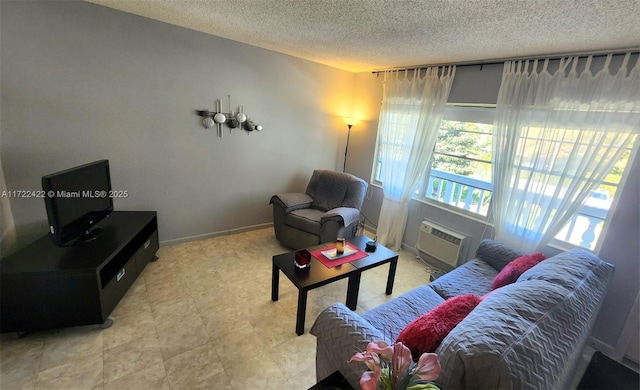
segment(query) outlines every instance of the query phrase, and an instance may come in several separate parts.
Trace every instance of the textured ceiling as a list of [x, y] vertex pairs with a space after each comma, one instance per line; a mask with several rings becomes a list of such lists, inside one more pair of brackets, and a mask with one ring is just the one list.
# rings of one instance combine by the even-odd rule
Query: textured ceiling
[[360, 0], [87, 0], [112, 8], [335, 67], [351, 71], [366, 71], [416, 65], [465, 62], [516, 57], [633, 48], [640, 47], [640, 0]]

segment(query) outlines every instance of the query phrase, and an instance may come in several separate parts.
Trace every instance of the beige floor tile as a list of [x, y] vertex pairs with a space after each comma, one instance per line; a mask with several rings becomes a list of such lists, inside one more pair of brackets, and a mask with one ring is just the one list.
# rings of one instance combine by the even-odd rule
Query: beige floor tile
[[171, 327], [158, 329], [158, 337], [163, 358], [165, 361], [174, 356], [203, 345], [209, 343], [209, 338], [202, 321], [200, 317], [195, 317], [192, 321], [187, 322]]
[[152, 306], [152, 312], [157, 329], [166, 328], [176, 326], [183, 322], [184, 318], [189, 318], [189, 316], [196, 315], [197, 311], [192, 299], [190, 297], [185, 299], [179, 298], [159, 302]]
[[288, 380], [295, 380], [304, 374], [311, 374], [315, 379], [315, 353], [309, 355], [309, 351], [315, 351], [316, 343], [315, 337], [309, 334], [304, 335], [285, 341], [271, 350], [277, 364], [281, 369]]
[[118, 317], [114, 322], [112, 326], [103, 331], [103, 344], [105, 350], [133, 340], [146, 337], [157, 337], [155, 322], [150, 311], [131, 315]]
[[165, 362], [168, 380], [172, 388], [177, 389], [216, 389], [220, 386], [228, 386], [228, 380], [224, 374], [223, 366], [214, 348], [211, 344], [206, 344], [169, 358]]
[[0, 383], [0, 388], [3, 390], [35, 390], [36, 386], [37, 378], [37, 374], [35, 374], [30, 376], [21, 378], [13, 381], [8, 380], [1, 376]]
[[312, 366], [305, 367], [296, 372], [285, 373], [287, 380], [287, 385], [286, 389], [307, 389], [313, 386], [317, 383], [315, 373], [315, 365], [310, 365]]
[[79, 359], [90, 356], [102, 355], [103, 347], [103, 336], [102, 329], [96, 326], [81, 327], [61, 329], [53, 333], [45, 342], [39, 369], [44, 370], [66, 363], [71, 360]]
[[297, 336], [295, 332], [295, 323], [296, 321], [295, 310], [291, 310], [290, 313], [285, 314], [278, 310], [273, 310], [273, 305], [269, 304], [259, 310], [254, 311], [256, 316], [251, 319], [250, 322], [254, 329], [258, 330], [263, 339], [263, 343], [269, 348], [273, 348], [282, 343], [292, 340]]
[[152, 308], [166, 301], [180, 299], [185, 300], [191, 298], [188, 292], [186, 283], [181, 278], [177, 278], [161, 282], [149, 284], [147, 286], [147, 295]]
[[75, 360], [68, 359], [64, 360], [64, 364], [57, 365], [54, 367], [40, 371], [37, 376], [36, 389], [48, 390], [53, 389], [90, 389], [103, 384], [103, 361], [102, 352], [91, 356], [86, 356]]
[[252, 359], [259, 358], [261, 363], [272, 360], [273, 358], [269, 351], [270, 349], [264, 342], [264, 338], [261, 332], [259, 332], [250, 324], [245, 324], [240, 327], [240, 323], [233, 332], [227, 333], [224, 337], [210, 340], [216, 351], [225, 370], [236, 365], [242, 365], [247, 361]]
[[104, 384], [104, 390], [138, 390], [142, 389], [149, 390], [170, 390], [170, 388], [166, 373], [165, 368], [163, 363], [157, 363], [147, 368], [124, 376]]
[[163, 362], [160, 345], [157, 338], [146, 337], [134, 340], [117, 346], [104, 351], [104, 382], [110, 382], [133, 373], [141, 371]]
[[289, 383], [281, 370], [273, 360], [265, 359], [261, 357], [254, 357], [254, 358], [243, 360], [236, 365], [224, 370], [234, 389], [287, 389]]
[[5, 334], [0, 342], [0, 379], [4, 385], [5, 382], [16, 382], [16, 386], [23, 382], [27, 383], [26, 379], [36, 374], [39, 368], [44, 349], [44, 340], [40, 338], [35, 339], [28, 336], [21, 339], [14, 337], [10, 334]]
[[200, 310], [200, 315], [204, 324], [206, 332], [209, 336], [210, 340], [221, 339], [230, 334], [236, 333], [238, 329], [249, 323], [248, 319], [251, 314], [251, 310], [243, 306], [229, 306], [220, 301], [218, 308], [206, 309]]

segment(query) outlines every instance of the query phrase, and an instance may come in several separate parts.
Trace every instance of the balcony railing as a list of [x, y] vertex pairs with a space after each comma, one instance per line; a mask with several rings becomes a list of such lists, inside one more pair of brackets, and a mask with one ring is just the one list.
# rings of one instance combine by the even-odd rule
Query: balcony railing
[[[430, 179], [416, 191], [416, 195], [438, 201], [480, 215], [487, 216], [492, 190], [492, 184], [484, 181], [438, 170], [432, 169]], [[582, 206], [569, 222], [555, 238], [559, 240], [590, 249], [594, 249], [607, 214], [610, 202], [599, 201], [592, 205], [588, 203]]]
[[420, 195], [432, 199], [478, 214], [485, 216], [487, 215], [492, 189], [492, 184], [481, 180], [475, 179], [460, 175], [434, 169], [432, 169], [426, 188], [416, 191]]

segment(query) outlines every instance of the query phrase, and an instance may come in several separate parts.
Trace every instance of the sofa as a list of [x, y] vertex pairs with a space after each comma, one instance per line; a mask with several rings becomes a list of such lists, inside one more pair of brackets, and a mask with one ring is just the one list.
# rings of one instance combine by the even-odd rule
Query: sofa
[[436, 384], [445, 389], [565, 389], [570, 387], [583, 351], [614, 272], [614, 267], [586, 250], [573, 249], [544, 260], [521, 274], [514, 283], [492, 290], [492, 282], [506, 265], [523, 254], [496, 241], [484, 240], [479, 246], [475, 258], [428, 284], [418, 287], [360, 315], [340, 303], [333, 304], [318, 316], [311, 330], [317, 339], [316, 376], [320, 380], [339, 370], [354, 388], [359, 388], [359, 379], [366, 366], [359, 362], [347, 362], [354, 353], [364, 351], [368, 342], [381, 339], [391, 344], [409, 323], [450, 298], [466, 294], [475, 294], [482, 297], [480, 303], [446, 335], [435, 351], [439, 356], [442, 369]]
[[351, 174], [329, 170], [314, 170], [306, 189], [305, 193], [282, 193], [272, 196], [269, 203], [273, 205], [273, 216], [275, 236], [282, 245], [292, 249], [300, 249], [328, 242], [335, 242], [337, 237], [350, 238], [355, 235], [360, 221], [360, 211], [368, 186], [367, 182]]

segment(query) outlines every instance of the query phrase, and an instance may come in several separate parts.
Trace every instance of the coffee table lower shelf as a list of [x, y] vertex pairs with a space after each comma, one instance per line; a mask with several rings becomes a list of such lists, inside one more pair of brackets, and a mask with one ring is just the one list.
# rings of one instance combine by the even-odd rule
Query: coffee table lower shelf
[[[396, 253], [383, 246], [378, 244], [376, 251], [370, 253], [367, 257], [334, 267], [328, 268], [318, 260], [312, 257], [310, 267], [305, 269], [299, 269], [294, 264], [295, 251], [273, 256], [272, 261], [272, 286], [271, 297], [272, 301], [277, 301], [279, 297], [279, 275], [281, 270], [298, 289], [298, 299], [296, 325], [296, 335], [304, 335], [304, 329], [308, 291], [348, 277], [348, 285], [345, 305], [352, 310], [356, 310], [361, 276], [363, 271], [388, 263], [390, 264], [385, 293], [389, 296], [392, 292], [398, 257]], [[363, 250], [369, 238], [362, 235], [348, 240], [350, 244]], [[309, 252], [323, 248], [331, 248], [331, 243], [308, 248]]]

